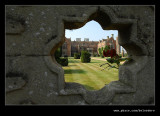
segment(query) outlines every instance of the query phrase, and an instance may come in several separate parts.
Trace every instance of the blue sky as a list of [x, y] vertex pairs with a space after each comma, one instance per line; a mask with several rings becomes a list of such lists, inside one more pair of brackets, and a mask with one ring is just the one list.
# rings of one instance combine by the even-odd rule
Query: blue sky
[[89, 38], [89, 41], [98, 41], [102, 39], [107, 39], [107, 36], [111, 37], [111, 34], [114, 34], [114, 38], [115, 40], [118, 35], [118, 31], [117, 30], [113, 30], [107, 31], [109, 30], [103, 30], [100, 24], [97, 22], [93, 20], [89, 22], [88, 22], [82, 27], [78, 29], [70, 30], [66, 29], [65, 32], [65, 36], [66, 38], [70, 38], [70, 36], [72, 41], [76, 40], [76, 38], [81, 38], [81, 41], [84, 41], [84, 38]]

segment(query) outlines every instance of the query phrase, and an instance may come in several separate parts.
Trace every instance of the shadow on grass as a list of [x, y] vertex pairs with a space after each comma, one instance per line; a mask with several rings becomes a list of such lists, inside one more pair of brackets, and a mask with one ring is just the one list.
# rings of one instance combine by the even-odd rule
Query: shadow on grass
[[68, 65], [71, 66], [77, 66], [75, 65]]
[[65, 69], [64, 72], [66, 74], [71, 74], [75, 73], [84, 74], [86, 73], [86, 71], [79, 69]]
[[69, 60], [69, 63], [80, 63], [82, 61], [76, 60]]
[[84, 85], [83, 83], [83, 86], [88, 90], [96, 90], [94, 88], [88, 85]]
[[100, 62], [92, 61], [89, 63], [102, 63]]

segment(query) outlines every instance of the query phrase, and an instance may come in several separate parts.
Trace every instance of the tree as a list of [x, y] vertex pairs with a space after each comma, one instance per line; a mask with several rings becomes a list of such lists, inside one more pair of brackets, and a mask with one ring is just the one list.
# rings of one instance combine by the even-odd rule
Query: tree
[[[115, 49], [111, 49], [110, 51], [109, 47], [105, 47], [105, 50], [104, 48], [103, 53], [104, 57], [112, 57], [110, 58], [105, 59], [108, 61], [108, 62], [104, 64], [100, 65], [100, 67], [107, 64], [109, 65], [103, 69], [101, 70], [107, 69], [105, 68], [111, 67], [108, 69], [113, 68], [119, 69], [120, 63], [121, 61], [132, 60], [129, 58], [123, 58], [117, 54], [116, 55], [116, 50]], [[110, 65], [112, 64], [115, 63], [117, 64], [117, 66], [113, 65], [115, 66]]]
[[106, 45], [104, 49], [105, 51], [106, 53], [108, 49], [109, 51], [110, 47]]
[[99, 51], [99, 53], [100, 57], [104, 57], [102, 51], [103, 53], [103, 47], [98, 49]]

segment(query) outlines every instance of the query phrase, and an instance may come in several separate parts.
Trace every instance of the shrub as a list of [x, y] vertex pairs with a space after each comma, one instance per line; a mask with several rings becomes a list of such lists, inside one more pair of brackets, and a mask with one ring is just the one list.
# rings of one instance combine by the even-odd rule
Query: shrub
[[89, 52], [85, 51], [81, 51], [81, 62], [84, 63], [90, 62], [91, 58], [90, 59], [91, 54]]
[[62, 52], [61, 47], [60, 47], [55, 51], [54, 55], [56, 60], [60, 60], [58, 59], [60, 58], [62, 54], [61, 50]]
[[61, 65], [62, 66], [68, 66], [68, 57], [66, 57], [62, 58], [56, 59], [57, 63]]
[[102, 56], [102, 52], [100, 47], [98, 50], [99, 51], [99, 55]]
[[74, 59], [80, 59], [80, 54], [78, 53], [74, 53]]
[[63, 66], [68, 66], [68, 57], [63, 57], [65, 58], [60, 58], [60, 64]]
[[103, 51], [103, 50], [107, 50], [108, 49], [108, 45], [107, 47], [106, 45], [104, 49], [103, 47], [98, 49], [100, 57], [103, 58], [104, 58]]
[[106, 45], [104, 49], [106, 53], [107, 51], [107, 50], [111, 49], [109, 48], [111, 47]]
[[[115, 49], [111, 49], [110, 51], [109, 48], [106, 52], [104, 49], [103, 54], [105, 57], [112, 57], [110, 58], [105, 59], [108, 61], [108, 62], [99, 66], [102, 67], [102, 66], [107, 64], [109, 65], [105, 68], [101, 70], [103, 70], [107, 68], [108, 67], [110, 68], [108, 69], [113, 68], [119, 69], [119, 66], [121, 66], [120, 62], [123, 61], [128, 61], [132, 59], [130, 58], [123, 58], [117, 54]], [[115, 63], [117, 64], [117, 66], [115, 65], [111, 65], [111, 64]]]
[[58, 63], [63, 66], [68, 66], [68, 57], [65, 56], [64, 58], [61, 58], [61, 53], [62, 55], [61, 48], [60, 46], [55, 52], [55, 54], [54, 55], [57, 62]]

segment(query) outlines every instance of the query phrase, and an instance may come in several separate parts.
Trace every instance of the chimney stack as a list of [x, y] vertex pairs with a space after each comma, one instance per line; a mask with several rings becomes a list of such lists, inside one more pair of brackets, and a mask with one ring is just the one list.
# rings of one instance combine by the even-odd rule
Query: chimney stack
[[111, 37], [114, 38], [114, 34], [111, 34]]

